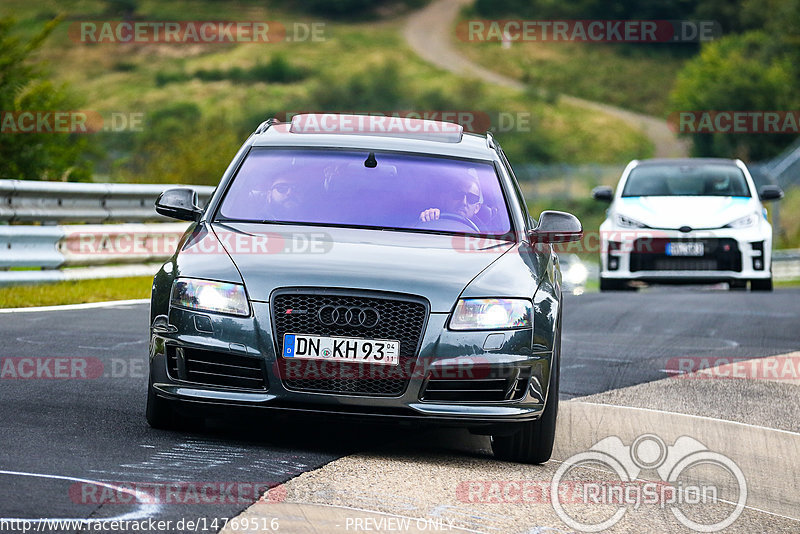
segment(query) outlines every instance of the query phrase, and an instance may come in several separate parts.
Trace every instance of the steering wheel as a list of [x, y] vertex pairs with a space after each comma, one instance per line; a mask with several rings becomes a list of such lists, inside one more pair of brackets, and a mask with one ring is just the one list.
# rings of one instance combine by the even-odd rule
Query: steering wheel
[[472, 231], [476, 233], [480, 233], [480, 230], [476, 224], [468, 218], [456, 213], [444, 212], [440, 212], [439, 218], [429, 221], [420, 223], [419, 226], [437, 227], [441, 225], [436, 225], [437, 221], [453, 221], [467, 227]]

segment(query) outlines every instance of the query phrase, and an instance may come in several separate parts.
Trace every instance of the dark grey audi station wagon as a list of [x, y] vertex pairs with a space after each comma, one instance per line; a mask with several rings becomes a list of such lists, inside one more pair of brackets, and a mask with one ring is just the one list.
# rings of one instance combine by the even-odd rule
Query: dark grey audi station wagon
[[492, 136], [466, 133], [456, 124], [426, 120], [352, 115], [304, 114], [284, 123], [271, 119], [262, 124], [239, 150], [204, 210], [190, 188], [165, 191], [155, 204], [158, 213], [191, 222], [175, 253], [155, 275], [151, 305], [147, 421], [155, 428], [170, 428], [189, 413], [202, 416], [225, 408], [256, 407], [286, 414], [355, 417], [469, 428], [473, 432], [490, 436], [497, 458], [538, 464], [549, 459], [553, 447], [558, 401], [562, 305], [560, 264], [551, 244], [581, 238], [581, 224], [570, 214], [545, 210], [537, 221], [529, 215], [519, 186], [505, 155]]

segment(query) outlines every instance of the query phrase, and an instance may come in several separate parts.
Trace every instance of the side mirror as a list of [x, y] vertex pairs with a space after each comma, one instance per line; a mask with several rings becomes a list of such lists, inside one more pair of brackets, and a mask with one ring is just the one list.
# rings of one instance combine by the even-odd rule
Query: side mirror
[[179, 220], [191, 221], [195, 221], [199, 220], [203, 210], [198, 206], [198, 197], [197, 192], [189, 188], [173, 188], [165, 191], [161, 193], [155, 203], [156, 212], [162, 215]]
[[613, 191], [611, 187], [607, 186], [596, 186], [592, 191], [592, 195], [593, 199], [600, 201], [607, 202], [611, 202], [613, 198]]
[[778, 200], [784, 197], [784, 193], [780, 187], [776, 185], [766, 185], [761, 188], [759, 194], [759, 198], [764, 201], [769, 201]]
[[582, 226], [579, 220], [575, 216], [568, 213], [557, 211], [545, 211], [541, 213], [538, 226], [530, 232], [529, 236], [532, 242], [541, 243], [560, 243], [580, 240], [583, 234]]

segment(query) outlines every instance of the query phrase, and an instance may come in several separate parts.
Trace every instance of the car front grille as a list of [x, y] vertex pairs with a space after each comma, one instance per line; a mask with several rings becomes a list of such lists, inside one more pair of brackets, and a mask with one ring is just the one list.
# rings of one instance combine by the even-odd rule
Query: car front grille
[[[694, 240], [661, 238], [640, 238], [635, 241], [630, 256], [630, 271], [725, 271], [742, 272], [742, 256], [736, 240], [728, 238], [707, 238]], [[666, 247], [669, 242], [702, 242], [704, 246], [704, 254], [700, 256], [666, 256]]]
[[178, 347], [169, 345], [167, 349], [167, 367], [169, 375], [175, 379], [208, 385], [239, 388], [264, 390], [267, 386], [263, 365], [261, 358], [251, 357], [231, 353], [184, 347]]
[[[428, 314], [428, 302], [418, 297], [327, 290], [285, 289], [275, 293], [271, 299], [275, 346], [281, 380], [285, 387], [291, 390], [366, 396], [400, 396], [406, 390], [419, 349]], [[399, 365], [393, 366], [323, 360], [298, 360], [290, 362], [282, 356], [283, 337], [287, 333], [327, 336], [337, 336], [400, 341]], [[323, 324], [322, 320], [329, 322], [323, 312], [331, 310], [330, 306], [374, 308], [381, 317], [375, 327]]]
[[423, 387], [421, 397], [422, 401], [461, 402], [498, 402], [518, 400], [524, 397], [531, 375], [531, 368], [510, 368], [508, 369], [498, 369], [484, 374], [477, 370], [473, 370], [474, 377], [462, 378], [435, 377], [430, 374]]

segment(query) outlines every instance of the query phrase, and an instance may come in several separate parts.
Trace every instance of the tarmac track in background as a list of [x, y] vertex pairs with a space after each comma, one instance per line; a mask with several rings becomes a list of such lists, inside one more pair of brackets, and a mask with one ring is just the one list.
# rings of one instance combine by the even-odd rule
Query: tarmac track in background
[[[380, 451], [390, 443], [395, 451], [407, 440], [409, 452], [428, 437], [424, 432], [347, 423], [305, 424], [304, 420], [277, 422], [268, 417], [240, 418], [178, 433], [150, 430], [143, 417], [146, 391], [147, 307], [146, 303], [107, 308], [0, 315], [0, 358], [29, 357], [84, 357], [102, 360], [106, 376], [94, 379], [0, 379], [0, 397], [4, 405], [0, 415], [0, 518], [55, 518], [152, 517], [165, 520], [231, 518], [250, 503], [192, 504], [189, 498], [152, 507], [132, 503], [99, 505], [80, 497], [85, 485], [74, 478], [116, 483], [235, 483], [275, 485], [355, 451]], [[692, 287], [647, 290], [636, 293], [597, 293], [565, 298], [562, 375], [562, 398], [582, 396], [664, 378], [665, 362], [677, 356], [754, 357], [797, 351], [800, 339], [797, 329], [800, 290], [779, 290], [773, 293], [727, 292]], [[458, 450], [446, 440], [439, 444], [440, 448]]]

